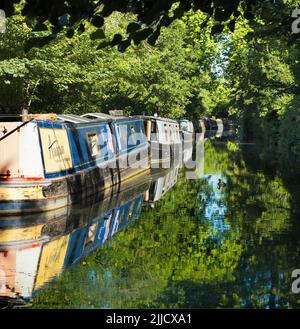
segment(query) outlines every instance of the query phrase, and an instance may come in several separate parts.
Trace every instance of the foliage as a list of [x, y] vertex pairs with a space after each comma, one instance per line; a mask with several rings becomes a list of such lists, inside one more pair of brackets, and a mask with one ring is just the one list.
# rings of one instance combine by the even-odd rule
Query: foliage
[[[8, 33], [0, 36], [1, 58], [0, 66], [1, 88], [0, 106], [3, 112], [18, 112], [23, 108], [30, 108], [30, 112], [62, 112], [77, 113], [107, 111], [118, 108], [128, 114], [157, 114], [178, 118], [184, 116], [193, 108], [189, 117], [199, 117], [205, 113], [210, 114], [215, 102], [209, 99], [210, 90], [217, 85], [211, 69], [217, 56], [215, 40], [211, 38], [208, 27], [199, 33], [198, 26], [206, 18], [199, 12], [194, 15], [191, 11], [183, 20], [177, 21], [167, 29], [162, 31], [155, 48], [143, 43], [137, 47], [132, 47], [124, 54], [113, 48], [97, 49], [97, 40], [90, 40], [90, 31], [96, 31], [91, 25], [86, 32], [74, 35], [70, 40], [61, 34], [44, 48], [32, 48], [29, 52], [25, 52], [26, 44], [35, 33], [21, 16], [13, 16], [8, 21]], [[113, 14], [105, 23], [106, 34], [124, 33], [124, 24], [132, 18], [119, 14]]]
[[[201, 11], [207, 18], [199, 28], [203, 28], [211, 17], [215, 23], [212, 29], [212, 33], [219, 33], [223, 31], [225, 24], [233, 31], [235, 26], [235, 19], [241, 15], [253, 20], [254, 14], [259, 12], [257, 8], [261, 8], [273, 2], [269, 0], [260, 1], [256, 0], [245, 1], [239, 0], [232, 1], [220, 0], [207, 0], [203, 1], [195, 0], [188, 1], [168, 0], [158, 0], [154, 1], [144, 0], [131, 0], [113, 1], [103, 0], [99, 1], [87, 0], [78, 2], [69, 0], [62, 2], [47, 0], [39, 0], [34, 2], [27, 0], [16, 0], [12, 1], [4, 1], [2, 7], [6, 12], [9, 17], [15, 13], [15, 3], [22, 4], [22, 14], [35, 20], [35, 30], [45, 30], [49, 29], [55, 35], [62, 31], [69, 37], [72, 37], [76, 31], [85, 31], [87, 21], [99, 29], [103, 27], [107, 18], [114, 12], [129, 13], [133, 13], [137, 16], [133, 21], [127, 22], [126, 37], [116, 33], [111, 41], [111, 45], [118, 45], [121, 51], [125, 50], [132, 42], [139, 44], [142, 40], [146, 40], [151, 44], [155, 43], [163, 27], [168, 27], [175, 19], [180, 19], [190, 10], [197, 11]], [[48, 35], [35, 40], [30, 44], [40, 46], [49, 42]], [[97, 38], [101, 38], [103, 32], [98, 34]]]
[[[291, 35], [291, 13], [300, 3], [296, 1], [278, 1], [271, 6], [266, 7], [263, 14], [250, 23], [245, 20], [240, 19], [236, 25], [235, 33], [222, 40], [224, 57], [228, 59], [223, 66], [226, 80], [230, 81], [231, 95], [228, 99], [228, 112], [237, 115], [240, 119], [242, 134], [246, 139], [260, 138], [278, 154], [286, 158], [289, 152], [300, 158], [299, 147], [299, 142], [296, 125], [299, 110], [297, 105], [299, 96], [299, 49], [297, 35]], [[290, 26], [286, 26], [289, 21]]]

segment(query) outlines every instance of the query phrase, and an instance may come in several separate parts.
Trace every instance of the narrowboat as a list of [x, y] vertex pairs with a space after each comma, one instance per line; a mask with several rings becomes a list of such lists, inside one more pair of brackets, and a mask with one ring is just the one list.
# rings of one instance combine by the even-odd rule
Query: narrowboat
[[[9, 301], [29, 300], [50, 281], [61, 274], [67, 267], [75, 263], [103, 244], [140, 217], [145, 192], [150, 188], [150, 176], [134, 177], [134, 184], [125, 188], [119, 193], [113, 194], [112, 188], [106, 200], [89, 204], [85, 203], [73, 205], [44, 213], [29, 215], [36, 220], [30, 225], [23, 223], [14, 227], [8, 227], [0, 229], [0, 300]], [[46, 214], [47, 220], [43, 219]]]
[[192, 157], [193, 151], [193, 147], [196, 137], [194, 131], [194, 126], [192, 122], [188, 120], [182, 118], [179, 122], [180, 126], [180, 130], [182, 138], [183, 144], [183, 162], [184, 164], [188, 162]]
[[190, 135], [194, 133], [195, 132], [194, 130], [194, 126], [192, 122], [188, 120], [184, 119], [182, 119], [179, 121], [180, 127], [180, 131], [182, 134], [183, 135], [187, 134]]
[[[180, 134], [180, 130], [179, 123], [176, 121], [171, 119], [154, 116], [141, 116], [139, 117], [144, 123], [144, 127], [146, 135], [146, 138], [150, 146], [149, 151], [149, 156], [151, 163], [151, 167], [154, 168], [161, 163], [163, 163], [167, 166], [174, 161], [178, 161], [180, 158], [182, 146], [182, 139]], [[108, 118], [113, 119], [117, 117], [102, 113], [88, 113], [81, 116], [93, 120], [100, 120], [104, 118]]]
[[144, 120], [144, 124], [146, 133], [146, 138], [150, 145], [151, 168], [159, 168], [161, 163], [163, 168], [170, 168], [172, 164], [175, 165], [181, 161], [182, 153], [182, 139], [180, 133], [179, 123], [176, 121], [171, 119], [154, 116], [144, 116], [140, 117]]
[[140, 117], [92, 120], [74, 115], [27, 115], [26, 117], [20, 116], [0, 117], [0, 214], [18, 214], [47, 211], [59, 208], [77, 202], [141, 173], [150, 168], [150, 164], [148, 160], [148, 144], [144, 127], [144, 122]]
[[206, 130], [217, 130], [218, 128], [218, 126], [216, 120], [210, 118], [206, 118], [204, 119], [205, 123]]

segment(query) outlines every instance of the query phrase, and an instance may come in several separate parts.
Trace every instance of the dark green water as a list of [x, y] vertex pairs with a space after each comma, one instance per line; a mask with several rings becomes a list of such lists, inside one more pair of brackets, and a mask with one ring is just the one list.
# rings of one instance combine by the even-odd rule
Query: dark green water
[[[206, 141], [204, 168], [197, 169], [201, 177], [196, 180], [187, 180], [184, 172], [180, 171], [175, 185], [156, 202], [144, 205], [139, 216], [133, 220], [109, 241], [80, 261], [68, 268], [57, 278], [38, 291], [32, 302], [32, 308], [296, 308], [300, 306], [300, 294], [292, 293], [292, 271], [300, 267], [300, 178], [299, 165], [291, 161], [279, 164], [258, 145], [252, 144], [240, 144], [234, 141], [216, 139]], [[218, 186], [219, 178], [223, 183]]]

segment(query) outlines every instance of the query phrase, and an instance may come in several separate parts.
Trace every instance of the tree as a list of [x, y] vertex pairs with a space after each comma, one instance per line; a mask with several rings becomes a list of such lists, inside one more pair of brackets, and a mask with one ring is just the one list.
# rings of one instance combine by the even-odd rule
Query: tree
[[[110, 16], [113, 12], [132, 13], [136, 14], [136, 19], [127, 25], [127, 35], [124, 39], [120, 34], [116, 34], [111, 42], [111, 45], [118, 45], [120, 50], [123, 51], [133, 42], [138, 45], [142, 40], [146, 40], [151, 44], [155, 43], [159, 35], [162, 28], [168, 26], [176, 19], [180, 19], [190, 10], [196, 11], [199, 10], [206, 15], [207, 19], [202, 23], [201, 28], [212, 18], [215, 23], [212, 30], [213, 33], [219, 33], [223, 31], [225, 24], [234, 32], [236, 18], [242, 16], [249, 19], [253, 19], [255, 15], [259, 14], [259, 10], [264, 9], [274, 3], [270, 0], [251, 0], [247, 1], [239, 0], [230, 1], [222, 0], [207, 0], [203, 1], [197, 0], [158, 0], [154, 1], [144, 0], [125, 0], [117, 1], [103, 0], [99, 1], [87, 0], [78, 2], [78, 1], [69, 0], [64, 2], [47, 0], [40, 0], [33, 2], [29, 0], [25, 0], [25, 4], [22, 10], [22, 14], [29, 18], [34, 19], [36, 23], [35, 28], [38, 30], [50, 29], [54, 35], [63, 30], [66, 30], [66, 35], [72, 37], [75, 30], [81, 32], [85, 30], [85, 22], [89, 21], [100, 30], [103, 26], [106, 18]], [[14, 4], [23, 2], [20, 0], [13, 1], [4, 1], [2, 7], [6, 12], [8, 16], [13, 15], [15, 9]], [[37, 39], [31, 45], [42, 45], [50, 41], [49, 36]], [[103, 33], [99, 31], [99, 36]]]
[[[29, 108], [31, 112], [81, 113], [88, 112], [107, 112], [112, 109], [121, 109], [127, 114], [157, 114], [178, 118], [186, 116], [190, 108], [194, 105], [193, 113], [199, 117], [203, 112], [209, 114], [218, 98], [210, 100], [208, 96], [217, 84], [211, 69], [218, 54], [216, 42], [209, 32], [210, 27], [202, 28], [203, 34], [198, 31], [199, 24], [205, 20], [205, 16], [200, 13], [189, 12], [182, 20], [177, 20], [167, 29], [163, 29], [155, 47], [150, 46], [144, 42], [137, 46], [130, 47], [124, 54], [111, 47], [97, 49], [98, 41], [92, 37], [93, 33], [97, 33], [97, 29], [91, 25], [87, 26], [86, 31], [80, 34], [76, 33], [70, 40], [62, 33], [44, 47], [25, 51], [26, 43], [35, 35], [45, 33], [33, 31], [23, 16], [16, 15], [8, 19], [8, 33], [0, 36], [0, 42], [2, 59], [0, 73], [2, 86], [0, 104], [3, 112], [19, 112], [21, 108]], [[132, 19], [131, 15], [114, 13], [105, 21], [105, 34], [110, 38], [117, 33], [126, 35], [126, 23]]]

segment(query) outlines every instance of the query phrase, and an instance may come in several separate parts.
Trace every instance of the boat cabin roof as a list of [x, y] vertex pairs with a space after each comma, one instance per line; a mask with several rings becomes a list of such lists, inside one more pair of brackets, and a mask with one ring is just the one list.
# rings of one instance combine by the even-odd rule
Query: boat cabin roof
[[83, 118], [87, 118], [93, 120], [118, 120], [127, 118], [129, 117], [121, 116], [115, 116], [108, 114], [99, 112], [97, 113], [87, 113], [80, 116]]
[[156, 120], [160, 121], [167, 122], [175, 124], [177, 124], [179, 123], [175, 120], [167, 118], [155, 116], [139, 116], [142, 118], [148, 120], [146, 119], [150, 120], [148, 119], [152, 120]]
[[80, 116], [72, 114], [59, 114], [61, 115], [57, 115], [58, 120], [59, 120], [70, 123], [83, 123], [93, 121], [87, 118], [84, 118]]
[[135, 117], [127, 116], [113, 116], [103, 113], [88, 113], [81, 116], [83, 118], [87, 118], [91, 120], [92, 121], [100, 121], [100, 120], [108, 122], [116, 121], [117, 122], [127, 122], [139, 120], [142, 120], [143, 118], [139, 116], [133, 116]]
[[113, 120], [114, 118], [114, 117], [108, 114], [102, 113], [87, 113], [80, 116], [83, 118], [87, 118], [92, 120], [99, 119]]

